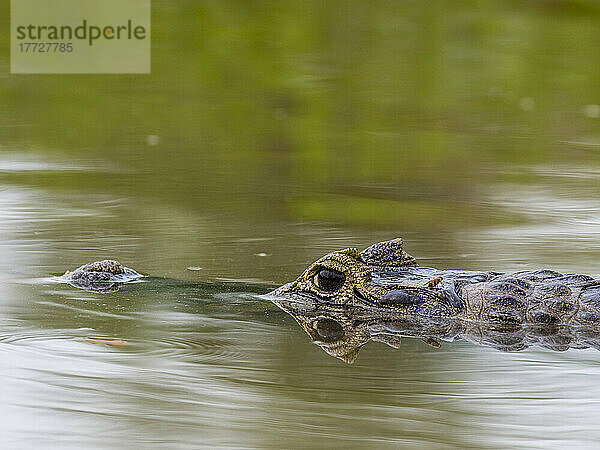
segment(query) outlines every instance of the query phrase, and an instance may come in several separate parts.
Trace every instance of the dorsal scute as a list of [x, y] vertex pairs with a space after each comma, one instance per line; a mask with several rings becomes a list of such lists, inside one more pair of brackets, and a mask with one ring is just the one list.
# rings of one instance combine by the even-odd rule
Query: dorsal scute
[[403, 242], [401, 238], [397, 238], [392, 240], [378, 243], [371, 246], [360, 252], [360, 257], [365, 264], [373, 266], [391, 267], [417, 266], [416, 259], [404, 251], [403, 246]]

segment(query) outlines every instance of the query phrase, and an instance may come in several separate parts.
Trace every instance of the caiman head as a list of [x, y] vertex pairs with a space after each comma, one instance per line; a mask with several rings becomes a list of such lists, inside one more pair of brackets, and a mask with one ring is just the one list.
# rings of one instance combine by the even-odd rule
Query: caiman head
[[354, 247], [330, 253], [309, 266], [298, 279], [273, 291], [269, 295], [302, 302], [308, 300], [341, 306], [345, 305], [390, 309], [402, 316], [449, 317], [456, 317], [463, 311], [464, 305], [460, 298], [452, 291], [437, 287], [432, 284], [421, 286], [402, 281], [409, 269], [417, 265], [415, 258], [404, 251], [402, 238], [375, 244], [360, 252]]

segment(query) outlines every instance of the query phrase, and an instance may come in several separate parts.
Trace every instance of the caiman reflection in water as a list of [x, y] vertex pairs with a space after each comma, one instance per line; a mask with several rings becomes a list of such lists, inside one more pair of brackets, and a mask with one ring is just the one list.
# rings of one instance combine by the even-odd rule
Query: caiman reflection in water
[[578, 327], [559, 325], [524, 325], [508, 327], [467, 321], [459, 319], [428, 319], [424, 317], [416, 317], [409, 320], [399, 317], [388, 311], [377, 311], [372, 309], [353, 306], [338, 306], [320, 303], [312, 300], [300, 301], [271, 298], [271, 301], [293, 317], [315, 343], [327, 353], [348, 363], [354, 362], [361, 347], [370, 341], [382, 342], [396, 349], [400, 347], [402, 337], [418, 338], [434, 348], [439, 348], [443, 342], [466, 340], [479, 345], [492, 347], [502, 351], [520, 351], [532, 346], [538, 346], [556, 351], [564, 351], [570, 348], [581, 349], [592, 347], [600, 350], [600, 330], [588, 326]]
[[292, 315], [313, 340], [328, 353], [347, 362], [354, 361], [361, 346], [370, 340], [383, 342], [397, 349], [401, 336], [418, 337], [437, 348], [444, 341], [466, 340], [506, 351], [518, 351], [534, 345], [558, 351], [574, 348], [600, 348], [600, 281], [586, 275], [560, 273], [550, 270], [525, 271], [508, 274], [493, 272], [442, 270], [417, 266], [415, 259], [404, 251], [401, 238], [374, 245], [360, 252], [356, 249], [347, 249], [328, 254], [310, 266], [298, 279], [271, 292], [268, 297], [280, 308]]

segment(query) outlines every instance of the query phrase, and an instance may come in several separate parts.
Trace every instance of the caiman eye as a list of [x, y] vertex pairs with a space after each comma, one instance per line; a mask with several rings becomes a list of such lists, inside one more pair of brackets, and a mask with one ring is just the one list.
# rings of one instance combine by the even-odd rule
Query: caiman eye
[[338, 290], [344, 285], [346, 277], [343, 273], [338, 271], [326, 269], [321, 269], [315, 276], [314, 280], [316, 285], [322, 290], [326, 292], [333, 292]]

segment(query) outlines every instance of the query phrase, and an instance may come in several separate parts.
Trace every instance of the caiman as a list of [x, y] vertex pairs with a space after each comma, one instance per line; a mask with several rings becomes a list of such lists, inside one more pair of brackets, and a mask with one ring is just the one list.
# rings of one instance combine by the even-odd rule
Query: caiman
[[[357, 306], [384, 311], [392, 311], [398, 317], [406, 318], [423, 317], [431, 319], [448, 318], [479, 322], [507, 327], [529, 324], [587, 326], [600, 326], [600, 281], [588, 275], [564, 274], [551, 270], [522, 271], [513, 273], [483, 271], [441, 270], [418, 266], [416, 260], [404, 250], [401, 238], [372, 245], [361, 252], [355, 247], [329, 253], [311, 265], [294, 281], [272, 291], [268, 296], [301, 301], [312, 300], [328, 305]], [[75, 287], [106, 292], [118, 289], [123, 283], [139, 279], [144, 276], [112, 259], [87, 264], [64, 274], [63, 279]]]
[[556, 351], [564, 351], [570, 348], [583, 349], [592, 347], [600, 350], [600, 281], [588, 275], [564, 274], [551, 270], [522, 271], [513, 273], [482, 271], [443, 270], [418, 266], [416, 260], [404, 250], [401, 238], [375, 244], [362, 251], [351, 248], [330, 253], [309, 266], [298, 279], [269, 293], [266, 297], [294, 318], [316, 344], [329, 354], [351, 364], [355, 360], [361, 347], [369, 341], [378, 341], [398, 349], [401, 337], [419, 338], [437, 349], [443, 341], [453, 342], [460, 339], [506, 351], [519, 351], [534, 345]]
[[270, 292], [271, 297], [302, 301], [316, 301], [323, 304], [345, 306], [357, 306], [389, 312], [400, 318], [457, 319], [488, 324], [504, 328], [519, 327], [524, 324], [545, 325], [600, 326], [600, 281], [588, 275], [561, 273], [551, 270], [522, 271], [513, 273], [483, 271], [441, 270], [418, 266], [416, 260], [404, 250], [402, 238], [392, 240], [375, 244], [362, 251], [350, 248], [330, 253], [309, 266], [296, 280]]
[[[418, 266], [416, 260], [404, 250], [400, 238], [375, 244], [362, 251], [352, 248], [332, 252], [309, 266], [298, 279], [280, 287], [264, 296], [293, 317], [313, 340], [326, 352], [349, 363], [354, 362], [360, 348], [371, 339], [398, 349], [401, 337], [421, 338], [431, 346], [438, 348], [442, 341], [455, 341], [460, 339], [506, 351], [518, 351], [534, 345], [558, 351], [574, 348], [582, 349], [592, 347], [600, 350], [600, 281], [588, 275], [564, 274], [551, 270], [522, 271], [513, 273], [484, 271], [442, 270]], [[111, 259], [87, 264], [65, 274], [61, 279], [78, 288], [104, 293], [116, 291], [125, 283], [145, 277]]]

